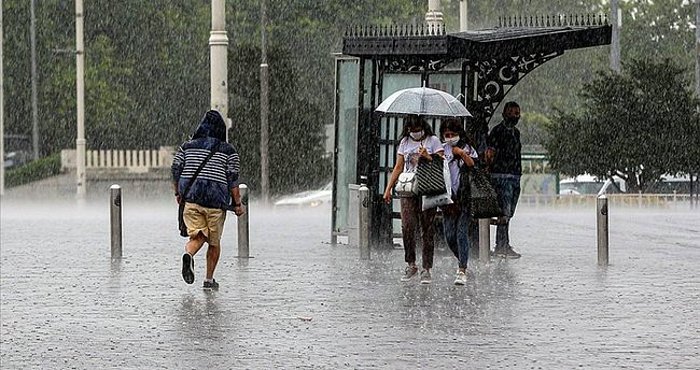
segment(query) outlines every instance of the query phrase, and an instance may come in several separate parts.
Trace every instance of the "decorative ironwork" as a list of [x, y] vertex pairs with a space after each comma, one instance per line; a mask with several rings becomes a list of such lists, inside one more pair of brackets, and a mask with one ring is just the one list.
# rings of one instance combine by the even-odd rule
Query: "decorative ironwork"
[[446, 35], [446, 30], [445, 25], [439, 25], [441, 26], [422, 24], [412, 25], [397, 25], [393, 25], [363, 26], [353, 26], [346, 29], [344, 35], [347, 38], [358, 38], [381, 37], [400, 37], [423, 36], [442, 36]]
[[447, 58], [411, 56], [412, 57], [395, 57], [386, 59], [386, 63], [383, 67], [385, 72], [409, 72], [432, 71], [438, 71], [442, 69], [451, 62], [454, 60]]
[[495, 59], [477, 62], [473, 67], [478, 74], [477, 83], [477, 96], [473, 98], [472, 104], [477, 106], [477, 110], [481, 111], [485, 119], [490, 118], [498, 105], [512, 88], [526, 75], [541, 65], [550, 60], [563, 54], [562, 50], [547, 54], [541, 53], [522, 56], [516, 56], [504, 59]]
[[587, 27], [604, 26], [609, 25], [607, 14], [565, 15], [554, 15], [524, 16], [520, 15], [514, 16], [504, 16], [498, 18], [498, 28], [528, 28], [551, 27]]

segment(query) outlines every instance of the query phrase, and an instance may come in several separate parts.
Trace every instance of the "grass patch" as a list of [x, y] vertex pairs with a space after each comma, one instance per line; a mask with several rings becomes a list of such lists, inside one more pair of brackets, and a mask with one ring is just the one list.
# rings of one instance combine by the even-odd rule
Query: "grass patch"
[[52, 155], [30, 162], [15, 169], [11, 169], [6, 171], [5, 185], [8, 187], [13, 187], [39, 180], [59, 174], [61, 169], [61, 164], [60, 153], [54, 153]]

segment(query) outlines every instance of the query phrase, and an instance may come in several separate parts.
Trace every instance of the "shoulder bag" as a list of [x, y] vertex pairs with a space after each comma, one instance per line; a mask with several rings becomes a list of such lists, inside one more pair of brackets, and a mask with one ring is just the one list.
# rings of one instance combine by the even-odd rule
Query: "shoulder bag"
[[423, 157], [419, 159], [416, 175], [417, 179], [416, 190], [415, 192], [419, 195], [429, 196], [442, 194], [447, 192], [444, 175], [444, 160], [439, 154], [431, 154], [432, 160], [428, 160]]
[[196, 178], [199, 174], [205, 165], [209, 160], [216, 152], [213, 148], [211, 151], [196, 170], [193, 175], [189, 182], [185, 188], [182, 194], [180, 194], [180, 199], [178, 211], [178, 219], [180, 235], [183, 237], [188, 237], [187, 227], [184, 221], [184, 217], [185, 197], [188, 193]]
[[502, 216], [502, 211], [499, 206], [497, 193], [491, 183], [489, 174], [484, 168], [475, 168], [468, 172], [469, 190], [469, 203], [471, 216], [476, 219], [481, 218], [485, 218], [498, 217]]

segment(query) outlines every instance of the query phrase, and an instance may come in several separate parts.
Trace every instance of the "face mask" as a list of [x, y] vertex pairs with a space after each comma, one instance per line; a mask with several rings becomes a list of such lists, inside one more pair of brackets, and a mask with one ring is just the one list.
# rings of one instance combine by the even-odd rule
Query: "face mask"
[[447, 138], [446, 137], [445, 142], [451, 146], [456, 146], [460, 139], [460, 137], [459, 136], [455, 136], [451, 138]]
[[517, 125], [519, 118], [506, 118], [505, 121], [504, 120], [506, 126], [511, 128]]
[[410, 132], [410, 136], [415, 140], [419, 140], [424, 136], [424, 132], [422, 129], [421, 131], [415, 132]]

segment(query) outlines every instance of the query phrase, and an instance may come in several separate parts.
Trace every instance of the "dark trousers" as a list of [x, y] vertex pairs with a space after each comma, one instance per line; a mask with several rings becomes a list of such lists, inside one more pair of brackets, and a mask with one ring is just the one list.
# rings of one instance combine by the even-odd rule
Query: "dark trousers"
[[510, 220], [514, 215], [519, 198], [520, 192], [520, 180], [518, 179], [493, 177], [492, 181], [498, 194], [498, 198], [499, 204], [504, 214], [502, 219], [497, 226], [496, 239], [496, 249], [506, 249], [510, 247], [509, 232], [509, 226]]
[[459, 262], [459, 267], [466, 269], [468, 264], [469, 253], [470, 247], [468, 233], [468, 228], [470, 216], [468, 207], [456, 203], [442, 207], [443, 215], [443, 228], [447, 244], [450, 249], [457, 258]]
[[432, 268], [434, 251], [434, 235], [435, 233], [434, 220], [436, 213], [435, 207], [422, 212], [420, 197], [417, 197], [401, 198], [401, 214], [403, 243], [405, 254], [405, 262], [411, 264], [416, 262], [416, 232], [420, 224], [422, 240], [422, 268], [427, 269]]

